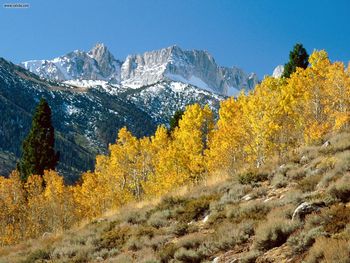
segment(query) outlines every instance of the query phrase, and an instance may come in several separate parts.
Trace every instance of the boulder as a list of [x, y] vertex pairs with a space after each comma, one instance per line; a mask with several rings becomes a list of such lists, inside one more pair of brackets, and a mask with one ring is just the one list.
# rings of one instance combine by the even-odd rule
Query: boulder
[[303, 202], [297, 207], [293, 213], [292, 218], [293, 222], [295, 220], [304, 220], [306, 215], [310, 214], [314, 212], [318, 212], [323, 207], [325, 207], [325, 203], [323, 202], [317, 202], [313, 203], [309, 202]]

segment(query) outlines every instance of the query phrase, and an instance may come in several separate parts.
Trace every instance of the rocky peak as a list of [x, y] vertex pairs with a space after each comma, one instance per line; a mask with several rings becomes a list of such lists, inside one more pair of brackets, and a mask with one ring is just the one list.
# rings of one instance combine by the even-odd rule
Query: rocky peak
[[97, 63], [99, 67], [101, 74], [104, 78], [108, 78], [109, 76], [113, 75], [114, 79], [118, 82], [120, 81], [120, 70], [121, 62], [115, 59], [106, 46], [102, 43], [97, 43], [87, 54], [94, 59]]
[[274, 70], [272, 75], [274, 78], [278, 78], [282, 77], [284, 70], [284, 65], [278, 65]]
[[188, 84], [223, 95], [235, 95], [242, 89], [250, 89], [254, 87], [257, 82], [257, 78], [255, 74], [247, 74], [239, 68], [234, 67], [230, 68], [218, 66], [214, 59], [207, 51], [199, 50], [184, 50], [176, 45], [161, 49], [147, 52], [140, 54], [128, 56], [123, 63], [115, 59], [106, 46], [101, 43], [97, 43], [89, 52], [79, 51], [75, 51], [61, 57], [43, 62], [44, 61], [30, 61], [22, 63], [22, 66], [40, 76], [45, 78], [63, 81], [68, 80], [102, 80], [114, 83], [119, 83], [131, 88], [137, 88], [157, 83], [161, 81], [173, 81]]

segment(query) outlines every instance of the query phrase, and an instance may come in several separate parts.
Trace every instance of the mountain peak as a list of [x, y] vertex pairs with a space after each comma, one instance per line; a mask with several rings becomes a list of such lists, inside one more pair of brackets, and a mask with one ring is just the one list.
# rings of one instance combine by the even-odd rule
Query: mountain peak
[[104, 53], [109, 52], [108, 48], [107, 47], [104, 43], [96, 43], [95, 45], [88, 53], [94, 54], [97, 53], [102, 53], [100, 52]]
[[97, 60], [97, 62], [101, 61], [102, 60], [109, 59], [107, 60], [114, 59], [113, 55], [110, 52], [105, 44], [101, 43], [97, 43], [88, 53], [88, 55]]
[[284, 65], [278, 65], [274, 70], [272, 76], [275, 78], [279, 78], [283, 75], [284, 69]]
[[218, 66], [215, 60], [208, 51], [202, 50], [185, 50], [177, 45], [173, 45], [162, 49], [146, 52], [142, 54], [128, 56], [123, 63], [115, 59], [104, 43], [97, 43], [90, 51], [86, 52], [83, 51], [73, 52], [55, 59], [46, 61], [29, 61], [22, 63], [22, 66], [43, 78], [53, 79], [61, 81], [74, 80], [101, 80], [116, 83], [120, 83], [128, 87], [137, 88], [157, 83], [164, 80], [169, 81], [180, 82], [223, 95], [235, 95], [242, 89], [252, 89], [258, 81], [256, 75], [249, 75], [238, 68], [227, 68]]

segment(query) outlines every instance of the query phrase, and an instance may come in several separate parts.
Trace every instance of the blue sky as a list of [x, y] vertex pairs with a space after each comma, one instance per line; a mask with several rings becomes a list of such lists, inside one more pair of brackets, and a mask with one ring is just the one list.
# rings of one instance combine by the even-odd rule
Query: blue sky
[[117, 58], [123, 59], [128, 55], [156, 49], [176, 44], [185, 49], [203, 49], [209, 51], [221, 66], [238, 66], [249, 72], [257, 72], [260, 78], [265, 74], [270, 74], [276, 65], [285, 63], [288, 59], [289, 51], [296, 42], [302, 42], [310, 54], [313, 49], [326, 49], [332, 60], [340, 60], [347, 63], [350, 59], [350, 1], [344, 0], [223, 0], [87, 0], [34, 0], [22, 1], [31, 5], [29, 9], [3, 9], [4, 3], [21, 1], [1, 1], [0, 13], [0, 56], [17, 63], [23, 60], [52, 58], [76, 49], [88, 50], [97, 42], [104, 42]]

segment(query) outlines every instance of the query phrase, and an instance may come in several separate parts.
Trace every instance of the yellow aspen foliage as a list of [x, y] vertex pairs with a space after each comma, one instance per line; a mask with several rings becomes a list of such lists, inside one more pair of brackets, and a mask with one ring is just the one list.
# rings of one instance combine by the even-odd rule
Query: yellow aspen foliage
[[150, 145], [151, 153], [151, 169], [147, 179], [143, 182], [143, 186], [145, 193], [148, 197], [157, 196], [161, 195], [173, 187], [171, 180], [172, 177], [167, 174], [168, 170], [168, 165], [165, 165], [165, 162], [173, 155], [170, 151], [170, 145], [171, 139], [169, 138], [168, 131], [163, 125], [157, 127], [157, 129], [154, 136], [151, 137], [151, 147]]
[[230, 174], [236, 171], [237, 162], [242, 161], [245, 155], [244, 152], [244, 144], [249, 138], [249, 133], [246, 126], [246, 122], [242, 108], [246, 100], [244, 93], [241, 93], [237, 99], [231, 97], [220, 103], [219, 118], [217, 123], [217, 127], [210, 142], [210, 146], [207, 152], [207, 158], [208, 166], [210, 171], [217, 171], [215, 170], [225, 171]]
[[178, 126], [174, 131], [171, 138], [168, 137], [165, 127], [159, 127], [155, 135], [151, 140], [152, 148], [154, 152], [153, 157], [154, 172], [149, 175], [148, 180], [144, 183], [146, 191], [149, 195], [154, 195], [159, 196], [175, 188], [189, 183], [191, 184], [196, 183], [207, 174], [207, 167], [204, 154], [207, 147], [208, 147], [214, 124], [212, 112], [208, 106], [201, 108], [198, 104], [194, 104], [187, 107]]
[[[185, 181], [197, 182], [207, 173], [207, 169], [204, 157], [204, 153], [207, 148], [212, 135], [212, 131], [214, 126], [213, 115], [208, 105], [202, 108], [197, 104], [187, 106], [182, 118], [179, 122], [179, 127], [174, 132], [174, 136], [172, 146], [169, 150], [175, 153], [173, 157], [178, 159], [178, 163], [181, 167], [180, 181], [187, 182]], [[176, 167], [177, 171], [180, 167]]]
[[143, 190], [142, 187], [142, 183], [146, 176], [144, 173], [146, 169], [145, 168], [149, 164], [143, 162], [146, 160], [141, 158], [146, 156], [147, 147], [146, 144], [149, 145], [148, 139], [144, 139], [143, 145], [146, 146], [144, 150], [141, 150], [140, 141], [129, 132], [126, 128], [122, 128], [118, 134], [118, 139], [116, 144], [110, 145], [109, 169], [111, 169], [117, 178], [119, 182], [119, 187], [126, 195], [134, 198], [140, 201]]
[[16, 243], [25, 237], [25, 234], [27, 225], [26, 218], [25, 195], [19, 173], [15, 171], [10, 174], [9, 178], [0, 177], [0, 203], [1, 207], [0, 212], [0, 246], [7, 245]]
[[61, 230], [66, 229], [75, 223], [74, 208], [72, 191], [68, 190], [70, 189], [64, 185], [63, 178], [57, 174], [58, 173], [52, 170], [49, 171], [44, 171], [43, 179], [44, 179], [45, 188], [43, 193], [45, 209], [45, 214], [41, 216], [46, 217], [46, 231], [54, 232]]
[[245, 146], [245, 154], [246, 152], [248, 162], [255, 162], [256, 166], [259, 167], [265, 162], [266, 158], [272, 155], [277, 150], [279, 145], [275, 142], [281, 127], [278, 122], [280, 113], [278, 106], [280, 94], [279, 84], [281, 80], [270, 77], [266, 77], [262, 83], [255, 88], [255, 90], [248, 95], [246, 103], [242, 107], [247, 123], [247, 130], [249, 133], [249, 138]]
[[74, 200], [77, 205], [77, 213], [83, 218], [92, 218], [97, 216], [101, 214], [106, 208], [103, 201], [106, 199], [106, 202], [111, 200], [107, 200], [105, 196], [105, 192], [101, 192], [100, 188], [104, 186], [103, 183], [107, 183], [97, 179], [97, 174], [89, 172], [85, 172], [87, 173], [82, 174], [82, 185], [76, 185], [73, 190], [74, 194]]
[[338, 130], [344, 127], [348, 127], [350, 122], [350, 116], [349, 112], [350, 106], [350, 77], [349, 73], [345, 68], [344, 64], [340, 62], [334, 62], [330, 67], [325, 79], [326, 95], [328, 99], [325, 108], [325, 112], [330, 115], [330, 118], [333, 123], [333, 129]]
[[44, 197], [43, 193], [44, 189], [44, 182], [42, 176], [34, 175], [30, 175], [24, 185], [26, 191], [27, 201], [27, 221], [30, 225], [27, 230], [26, 236], [30, 238], [34, 238], [46, 231], [46, 223], [45, 216], [46, 212], [45, 210], [46, 208], [44, 204]]

